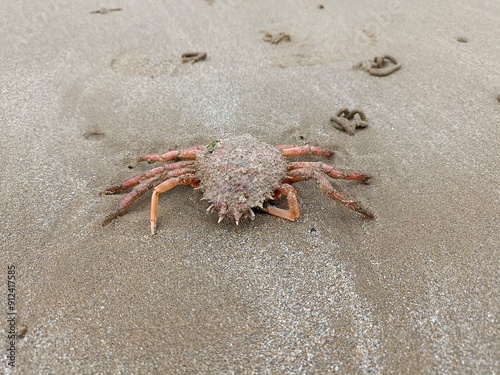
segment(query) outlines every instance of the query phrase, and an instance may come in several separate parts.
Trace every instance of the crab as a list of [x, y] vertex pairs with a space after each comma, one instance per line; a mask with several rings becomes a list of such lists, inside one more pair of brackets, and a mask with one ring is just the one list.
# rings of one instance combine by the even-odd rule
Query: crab
[[[348, 208], [369, 219], [374, 217], [373, 213], [361, 204], [333, 186], [328, 177], [333, 179], [352, 180], [368, 184], [371, 177], [357, 172], [341, 170], [322, 162], [288, 161], [286, 157], [296, 157], [305, 155], [322, 156], [333, 156], [332, 151], [314, 146], [272, 145], [262, 142], [250, 135], [241, 135], [213, 141], [208, 145], [196, 146], [180, 150], [170, 151], [163, 154], [152, 154], [141, 157], [137, 161], [150, 163], [163, 162], [164, 164], [109, 188], [101, 193], [106, 194], [114, 194], [132, 189], [121, 202], [115, 212], [107, 216], [102, 223], [102, 227], [125, 213], [132, 204], [141, 196], [152, 189], [150, 220], [150, 230], [152, 235], [156, 233], [157, 211], [160, 194], [164, 193], [179, 185], [189, 185], [203, 192], [203, 198], [211, 203], [206, 212], [217, 212], [219, 216], [219, 223], [226, 218], [238, 224], [242, 218], [256, 218], [253, 209], [256, 208], [283, 219], [294, 221], [299, 217], [300, 213], [296, 191], [292, 184], [299, 181], [314, 180], [322, 192], [332, 199], [341, 203]], [[285, 196], [289, 209], [279, 208], [271, 203]]]

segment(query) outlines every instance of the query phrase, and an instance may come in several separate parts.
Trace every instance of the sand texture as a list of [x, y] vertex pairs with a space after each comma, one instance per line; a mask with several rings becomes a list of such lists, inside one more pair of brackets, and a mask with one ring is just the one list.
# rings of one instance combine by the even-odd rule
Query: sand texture
[[[496, 374], [500, 368], [499, 198], [500, 116], [500, 2], [483, 0], [433, 1], [245, 1], [233, 0], [151, 1], [3, 1], [0, 13], [0, 224], [2, 295], [2, 360], [8, 361], [8, 266], [15, 266], [15, 324], [20, 334], [15, 341], [15, 368], [5, 367], [6, 374], [333, 374]], [[117, 207], [123, 195], [99, 195], [99, 191], [153, 167], [136, 161], [139, 156], [211, 143], [213, 139], [247, 133], [270, 144], [318, 145], [336, 151], [332, 159], [304, 157], [373, 175], [370, 186], [346, 180], [335, 185], [363, 201], [377, 216], [369, 221], [323, 195], [312, 181], [296, 183], [302, 216], [294, 223], [261, 213], [236, 225], [205, 212], [209, 205], [191, 186], [178, 187], [160, 196], [158, 232], [153, 238], [149, 232], [149, 193], [136, 202], [127, 214], [101, 229], [100, 222]], [[354, 136], [333, 126], [329, 119], [341, 108], [362, 109], [370, 126], [353, 128]], [[381, 55], [394, 56], [402, 68], [384, 77], [374, 76], [353, 66]]]

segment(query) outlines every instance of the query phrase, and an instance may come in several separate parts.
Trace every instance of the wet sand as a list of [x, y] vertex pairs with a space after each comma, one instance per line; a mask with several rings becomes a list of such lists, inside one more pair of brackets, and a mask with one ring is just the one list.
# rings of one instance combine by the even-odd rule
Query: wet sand
[[[393, 373], [492, 374], [500, 368], [499, 325], [499, 154], [500, 84], [499, 3], [481, 0], [452, 2], [360, 1], [355, 4], [322, 1], [317, 3], [220, 0], [159, 3], [155, 1], [104, 3], [77, 0], [66, 6], [48, 5], [46, 1], [5, 4], [0, 15], [1, 52], [0, 133], [1, 151], [0, 228], [4, 281], [8, 265], [15, 265], [16, 327], [27, 332], [16, 340], [16, 369], [7, 368], [7, 373], [29, 374], [154, 373]], [[204, 212], [209, 205], [191, 187], [179, 187], [161, 196], [157, 236], [149, 236], [149, 194], [137, 202], [127, 214], [102, 229], [99, 222], [117, 207], [121, 196], [99, 196], [101, 190], [149, 168], [134, 161], [145, 154], [209, 143], [211, 139], [246, 133], [272, 144], [318, 145], [336, 150], [329, 164], [374, 175], [371, 185], [344, 182], [337, 185], [361, 200], [377, 214], [376, 220], [363, 219], [322, 194], [313, 182], [297, 183], [302, 216], [294, 223], [263, 214], [236, 226]], [[342, 107], [363, 109], [370, 125], [351, 136], [330, 124], [330, 118]], [[386, 77], [375, 77], [352, 66], [385, 53], [396, 57], [403, 67]], [[187, 52], [207, 52], [207, 59], [183, 65], [181, 55]], [[263, 39], [282, 31], [290, 36], [274, 44]], [[1, 326], [7, 353], [8, 318]]]

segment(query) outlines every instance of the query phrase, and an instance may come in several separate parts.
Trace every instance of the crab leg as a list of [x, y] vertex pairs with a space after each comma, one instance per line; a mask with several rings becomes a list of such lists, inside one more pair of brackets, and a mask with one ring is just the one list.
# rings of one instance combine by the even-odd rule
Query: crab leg
[[292, 157], [305, 155], [326, 156], [331, 156], [335, 153], [330, 150], [324, 149], [314, 146], [308, 146], [310, 145], [302, 146], [280, 145], [275, 147], [281, 150], [283, 157]]
[[146, 161], [149, 163], [160, 162], [158, 161], [164, 162], [169, 161], [175, 159], [187, 159], [192, 160], [196, 159], [196, 155], [203, 150], [206, 149], [206, 145], [204, 146], [200, 145], [198, 146], [194, 146], [186, 149], [180, 150], [170, 151], [163, 154], [152, 154], [143, 156], [138, 159], [138, 162]]
[[124, 215], [130, 206], [141, 196], [153, 187], [157, 183], [161, 180], [162, 176], [157, 176], [149, 180], [143, 182], [137, 186], [129, 193], [126, 196], [121, 202], [115, 212], [109, 215], [105, 218], [101, 224], [102, 228], [118, 217]]
[[110, 195], [111, 194], [115, 194], [122, 191], [127, 190], [141, 183], [141, 181], [149, 179], [157, 175], [166, 171], [172, 171], [177, 170], [181, 173], [185, 173], [185, 168], [193, 165], [193, 161], [182, 161], [180, 162], [168, 164], [149, 170], [142, 174], [131, 178], [125, 181], [118, 185], [110, 187], [103, 191], [102, 194]]
[[288, 205], [289, 206], [288, 210], [283, 209], [270, 205], [264, 207], [261, 209], [270, 214], [287, 220], [294, 221], [299, 217], [300, 213], [297, 197], [296, 191], [294, 187], [289, 184], [285, 183], [274, 193], [273, 198], [278, 199], [282, 196], [286, 196]]
[[191, 185], [196, 188], [199, 184], [199, 181], [194, 174], [187, 174], [177, 177], [171, 178], [163, 182], [154, 188], [151, 200], [151, 209], [150, 218], [151, 234], [154, 235], [156, 228], [157, 210], [159, 198], [160, 194], [168, 191], [177, 186], [182, 185]]
[[309, 179], [313, 177], [312, 172], [315, 170], [319, 170], [325, 173], [330, 177], [334, 179], [338, 179], [351, 180], [359, 181], [364, 183], [368, 183], [372, 176], [361, 174], [357, 172], [342, 170], [337, 169], [330, 165], [320, 162], [290, 162], [288, 168], [290, 172], [296, 172], [300, 175], [305, 173], [304, 179]]
[[364, 207], [357, 201], [353, 200], [343, 193], [336, 190], [324, 175], [320, 172], [314, 170], [314, 177], [321, 191], [331, 198], [341, 203], [346, 206], [352, 210], [357, 212], [363, 215], [367, 218], [375, 218], [374, 214]]
[[109, 215], [105, 218], [101, 224], [101, 226], [105, 226], [118, 217], [124, 215], [128, 209], [138, 198], [158, 184], [163, 180], [164, 181], [171, 178], [178, 177], [183, 175], [190, 174], [193, 172], [191, 168], [179, 168], [160, 175], [157, 175], [152, 178], [143, 181], [136, 186], [131, 192], [127, 194], [118, 207], [115, 212]]

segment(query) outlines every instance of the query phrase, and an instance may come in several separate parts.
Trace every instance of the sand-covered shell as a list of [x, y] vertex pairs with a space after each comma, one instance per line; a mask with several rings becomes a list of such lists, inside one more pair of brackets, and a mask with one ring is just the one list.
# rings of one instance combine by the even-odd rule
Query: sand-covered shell
[[220, 217], [230, 217], [237, 221], [242, 217], [251, 215], [251, 207], [262, 207], [263, 202], [271, 197], [273, 193], [281, 184], [286, 174], [286, 162], [277, 148], [273, 146], [260, 141], [249, 135], [241, 135], [215, 141], [209, 144], [206, 150], [197, 155], [197, 175], [200, 180], [200, 186], [205, 198], [212, 203], [212, 209], [219, 212]]

